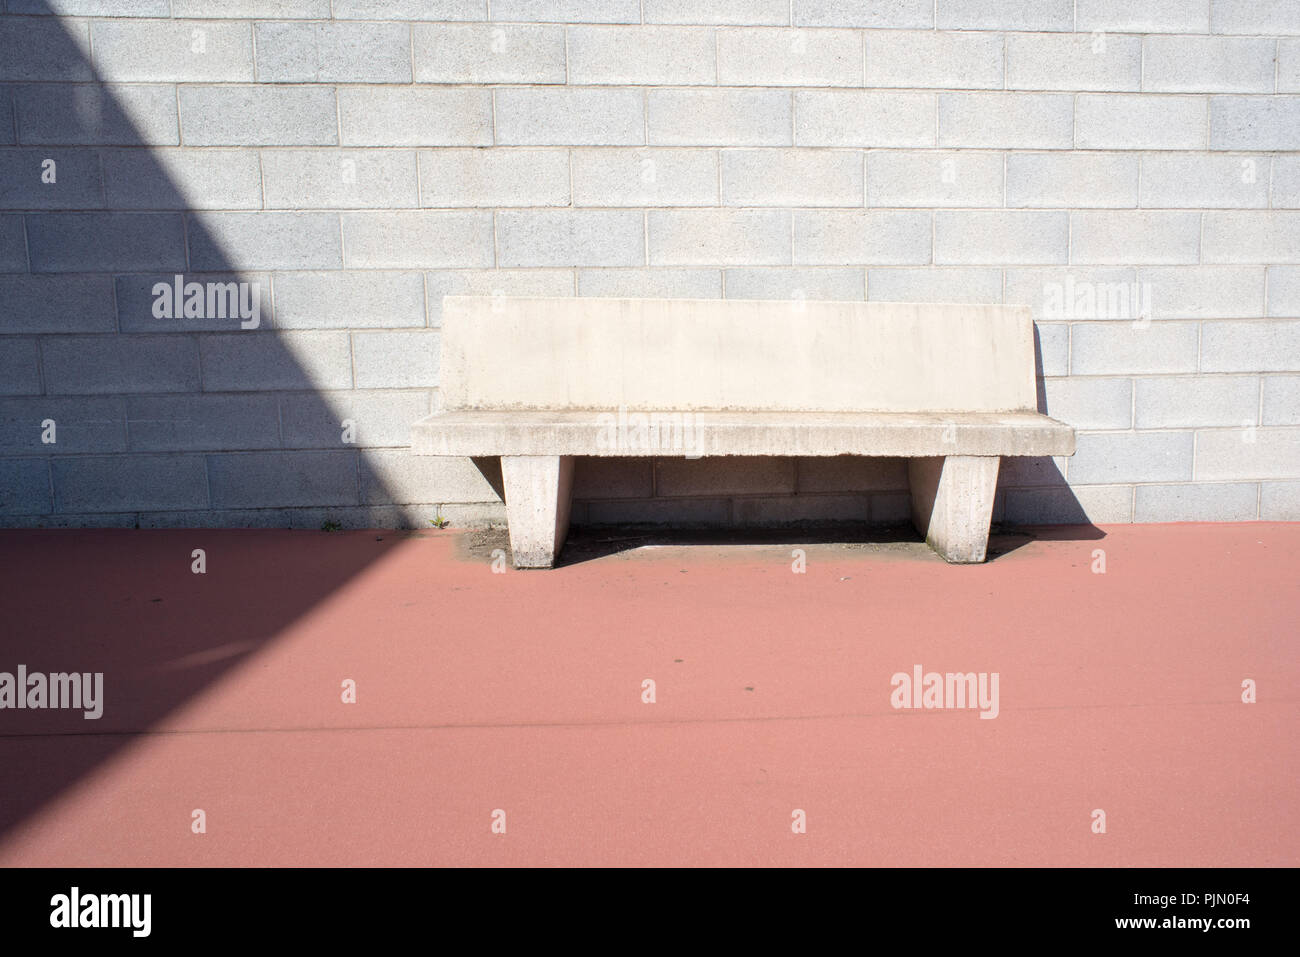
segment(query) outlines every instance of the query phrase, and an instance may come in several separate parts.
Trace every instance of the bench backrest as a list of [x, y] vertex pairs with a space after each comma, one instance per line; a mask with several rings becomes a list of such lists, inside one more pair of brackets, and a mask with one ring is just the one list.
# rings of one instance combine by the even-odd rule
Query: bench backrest
[[440, 373], [442, 407], [447, 410], [494, 409], [850, 411], [854, 412], [1036, 411], [1035, 358], [1030, 310], [1024, 306], [797, 301], [546, 298], [449, 296], [444, 299]]

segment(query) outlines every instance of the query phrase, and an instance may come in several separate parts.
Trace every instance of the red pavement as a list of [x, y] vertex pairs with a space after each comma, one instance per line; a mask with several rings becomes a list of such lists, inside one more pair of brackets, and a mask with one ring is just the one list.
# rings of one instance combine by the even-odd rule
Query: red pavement
[[[792, 573], [791, 544], [674, 545], [604, 554], [551, 571], [493, 573], [489, 555], [460, 532], [111, 531], [0, 531], [0, 671], [104, 671], [105, 715], [96, 722], [66, 711], [0, 710], [0, 865], [1020, 865], [1235, 866], [1300, 864], [1300, 634], [1300, 524], [1113, 526], [1101, 531], [1044, 530], [983, 566], [949, 567], [919, 546], [806, 545], [807, 573]], [[999, 673], [999, 716], [983, 721], [974, 710], [894, 710], [889, 679], [920, 664], [926, 671]], [[192, 549], [206, 549], [207, 574], [191, 574]], [[1242, 680], [1257, 682], [1258, 703], [1242, 703]], [[356, 680], [356, 704], [341, 702], [343, 679]], [[806, 812], [807, 833], [791, 833], [793, 810]], [[1105, 810], [1106, 834], [1092, 833], [1092, 810]], [[206, 834], [191, 833], [193, 810], [205, 811]], [[641, 702], [645, 678], [656, 682], [656, 703]], [[505, 810], [506, 834], [492, 833], [494, 810]], [[1094, 549], [1105, 550], [1106, 574], [1093, 573]]]

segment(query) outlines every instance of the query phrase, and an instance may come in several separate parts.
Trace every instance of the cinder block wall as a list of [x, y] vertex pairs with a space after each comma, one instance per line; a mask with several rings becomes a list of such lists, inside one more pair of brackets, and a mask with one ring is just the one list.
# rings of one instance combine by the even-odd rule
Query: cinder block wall
[[[408, 424], [437, 406], [440, 298], [450, 293], [1006, 302], [1033, 306], [1041, 349], [1042, 409], [1081, 430], [1074, 459], [1021, 461], [1004, 468], [996, 518], [1006, 522], [1300, 519], [1300, 2], [1291, 0], [331, 0], [4, 0], [0, 44], [0, 523], [8, 525], [381, 525], [487, 521], [503, 516], [490, 468], [407, 455]], [[575, 520], [729, 523], [906, 516], [905, 469], [892, 460], [632, 461], [580, 462]], [[239, 280], [260, 289], [261, 326], [242, 330], [236, 317], [155, 318], [152, 287], [180, 272], [188, 281]]]

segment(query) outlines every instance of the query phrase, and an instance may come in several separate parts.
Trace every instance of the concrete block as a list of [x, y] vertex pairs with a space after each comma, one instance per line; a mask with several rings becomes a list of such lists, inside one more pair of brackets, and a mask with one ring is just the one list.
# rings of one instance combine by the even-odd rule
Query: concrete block
[[668, 524], [675, 528], [721, 527], [731, 525], [731, 501], [725, 497], [705, 499], [660, 499], [639, 501], [591, 502], [586, 507], [586, 518], [584, 524], [596, 526], [614, 524], [619, 525]]
[[1043, 379], [1046, 402], [1045, 414], [1079, 429], [1127, 429], [1133, 426], [1133, 383], [1129, 378], [1078, 377], [1052, 378]]
[[216, 392], [320, 389], [352, 389], [352, 357], [349, 337], [347, 332], [247, 332], [204, 335], [201, 340], [201, 356], [204, 390]]
[[1162, 376], [1150, 378], [1138, 378], [1135, 383], [1136, 428], [1141, 429], [1210, 427], [1214, 426], [1235, 427], [1257, 423], [1260, 400], [1260, 380], [1254, 376]]
[[1233, 96], [1213, 96], [1210, 101], [1210, 130], [1209, 147], [1213, 150], [1300, 150], [1300, 96], [1253, 97]]
[[190, 451], [199, 452], [279, 448], [280, 442], [277, 399], [270, 395], [208, 395], [128, 396], [126, 400], [126, 424], [131, 451], [160, 452]]
[[[123, 452], [127, 450], [124, 401], [120, 396], [91, 397], [87, 396], [65, 397], [36, 396], [32, 397], [0, 399], [0, 454], [61, 455]], [[51, 434], [55, 441], [48, 444], [44, 439]], [[52, 433], [48, 431], [47, 422], [53, 422]]]
[[285, 329], [339, 329], [375, 327], [424, 327], [426, 323], [424, 276], [419, 272], [366, 271], [286, 272], [275, 275], [275, 327]]
[[1140, 205], [1144, 207], [1167, 208], [1261, 208], [1269, 206], [1268, 165], [1265, 158], [1210, 154], [1154, 153], [1142, 156]]
[[1142, 325], [1129, 322], [1086, 322], [1074, 324], [1071, 328], [1070, 375], [1124, 375], [1192, 373], [1197, 371], [1197, 342], [1198, 324], [1193, 322], [1160, 321]]
[[473, 23], [418, 23], [411, 26], [411, 40], [414, 63], [414, 78], [417, 83], [514, 83], [563, 84], [566, 78], [565, 41], [564, 29], [558, 26], [540, 25]]
[[733, 524], [738, 526], [783, 527], [867, 522], [870, 508], [868, 495], [824, 495], [786, 496], [740, 497], [732, 501]]
[[725, 270], [725, 289], [727, 298], [739, 299], [816, 300], [848, 301], [864, 299], [865, 290], [865, 271], [860, 267], [802, 267], [798, 268], [778, 267], [740, 267]]
[[1266, 273], [1268, 310], [1266, 315], [1282, 317], [1300, 317], [1300, 267], [1294, 266], [1277, 265], [1267, 267]]
[[16, 141], [16, 127], [12, 96], [0, 96], [0, 145], [13, 145]]
[[182, 509], [205, 508], [209, 505], [203, 457], [195, 455], [156, 455], [129, 454], [108, 456], [81, 456], [51, 459], [50, 464], [54, 488], [54, 511], [87, 513], [145, 509]]
[[1300, 262], [1300, 211], [1238, 211], [1210, 210], [1205, 213], [1201, 245], [1201, 258], [1204, 263], [1250, 263], [1271, 264], [1283, 262]]
[[1289, 154], [1274, 157], [1272, 167], [1272, 205], [1276, 208], [1284, 208], [1293, 209], [1300, 208], [1300, 154]]
[[1061, 34], [1014, 33], [1006, 37], [1006, 84], [1008, 89], [1079, 91], [1137, 91], [1143, 88], [1143, 41], [1138, 37], [1118, 35]]
[[1300, 521], [1300, 482], [1284, 482], [1260, 482], [1260, 506], [1259, 519], [1266, 521]]
[[512, 145], [641, 145], [646, 137], [642, 91], [633, 89], [530, 88], [504, 88], [494, 91], [496, 143]]
[[858, 0], [794, 0], [790, 6], [794, 25], [816, 27], [832, 26], [903, 29], [918, 28], [932, 28], [934, 24], [934, 5], [932, 0], [893, 0], [863, 3]]
[[1212, 32], [1223, 34], [1273, 35], [1278, 34], [1293, 35], [1300, 34], [1300, 9], [1288, 0], [1211, 0], [1210, 20]]
[[642, 5], [643, 22], [649, 24], [788, 25], [790, 21], [790, 0], [716, 0], [706, 6], [687, 0], [643, 0]]
[[1003, 205], [1003, 156], [996, 153], [885, 150], [868, 152], [866, 160], [866, 205], [878, 207], [998, 207]]
[[1010, 304], [1030, 305], [1035, 320], [1123, 319], [1131, 321], [1151, 313], [1149, 291], [1136, 284], [1137, 270], [1131, 267], [1100, 267], [1058, 266], [1034, 268], [1010, 268], [1005, 271], [1004, 301]]
[[638, 0], [496, 0], [491, 6], [491, 19], [495, 21], [534, 21], [577, 23], [638, 23], [641, 19]]
[[[258, 154], [251, 149], [108, 149], [100, 152], [106, 204], [111, 210], [208, 209], [233, 210], [262, 208], [262, 182]], [[60, 163], [59, 182], [65, 182], [65, 170]], [[94, 154], [78, 153], [82, 159], [94, 160]]]
[[255, 86], [218, 85], [214, 86], [182, 86], [175, 92], [179, 107], [181, 135], [186, 146], [261, 146], [334, 145], [338, 143], [339, 122], [334, 90], [328, 87], [259, 85]]
[[1036, 322], [1035, 327], [1037, 372], [1039, 376], [1063, 376], [1069, 374], [1070, 325], [1062, 322]]
[[931, 261], [931, 214], [927, 211], [886, 211], [796, 210], [793, 215], [795, 265], [892, 265], [925, 264]]
[[419, 205], [415, 152], [410, 150], [334, 150], [324, 151], [297, 149], [293, 150], [265, 150], [261, 152], [262, 177], [266, 209], [311, 209], [388, 208], [415, 207]]
[[110, 333], [116, 331], [114, 311], [112, 277], [107, 275], [84, 276], [0, 276], [0, 302], [4, 302], [6, 314], [0, 336], [8, 334], [60, 332], [65, 333]]
[[719, 78], [715, 54], [715, 31], [709, 28], [669, 26], [574, 26], [567, 29], [568, 83], [574, 84], [617, 85], [665, 85], [684, 86], [704, 84], [713, 85]]
[[[83, 21], [47, 19], [21, 19], [10, 17], [0, 21], [0, 81], [30, 82], [49, 81], [61, 82], [97, 80], [91, 64], [88, 22]], [[40, 13], [51, 12], [47, 8]]]
[[597, 500], [650, 498], [653, 494], [653, 460], [649, 458], [620, 458], [580, 457], [576, 459], [573, 493], [574, 500]]
[[862, 86], [864, 74], [863, 43], [861, 35], [853, 30], [820, 29], [816, 30], [728, 27], [717, 30], [717, 83], [730, 86]]
[[939, 33], [928, 31], [881, 31], [865, 33], [866, 71], [866, 86], [874, 88], [887, 87], [958, 89], [1002, 89], [1004, 75], [1002, 38], [995, 34], [973, 33]]
[[211, 22], [198, 25], [180, 20], [103, 19], [90, 22], [95, 70], [100, 80], [111, 82], [251, 82], [255, 80], [253, 57], [253, 27], [247, 22]]
[[1292, 480], [1300, 478], [1300, 428], [1285, 427], [1281, 428], [1231, 429], [1200, 431], [1196, 435], [1195, 481], [1202, 482], [1245, 480]]
[[[694, 90], [657, 89], [646, 92], [646, 142], [653, 145], [708, 146], [787, 146], [792, 144], [792, 94], [780, 90], [756, 89]], [[631, 133], [626, 142], [640, 142]]]
[[353, 362], [355, 385], [359, 389], [400, 388], [430, 388], [438, 384], [439, 353], [439, 334], [437, 330], [414, 331], [372, 331], [352, 333]]
[[1013, 211], [955, 211], [937, 210], [934, 216], [934, 259], [937, 264], [1041, 264], [1068, 262], [1070, 237], [1069, 214], [1065, 212]]
[[1093, 208], [1129, 208], [1138, 206], [1139, 178], [1139, 159], [1133, 154], [1087, 153], [1016, 153], [1006, 156], [1006, 205], [1010, 207]]
[[794, 142], [800, 146], [857, 147], [929, 147], [935, 144], [935, 94], [892, 91], [847, 91], [799, 91], [794, 94]]
[[0, 516], [45, 514], [52, 511], [52, 498], [49, 460], [42, 458], [0, 458]]
[[1300, 320], [1256, 321], [1231, 320], [1219, 322], [1207, 321], [1202, 324], [1200, 369], [1204, 372], [1241, 372], [1246, 373], [1300, 371]]
[[1291, 38], [1278, 40], [1277, 63], [1276, 92], [1283, 93], [1300, 93], [1300, 39]]
[[1073, 135], [1073, 96], [1053, 93], [943, 93], [938, 95], [938, 146], [945, 147], [1031, 149], [1067, 149], [1071, 147]]
[[350, 212], [341, 214], [345, 264], [347, 268], [412, 269], [456, 267], [485, 267], [493, 264], [493, 233], [492, 214], [487, 211], [421, 211]]
[[1076, 453], [1067, 468], [1070, 484], [1115, 484], [1141, 482], [1178, 482], [1192, 480], [1193, 450], [1193, 432], [1122, 432], [1086, 433], [1078, 435]]
[[207, 472], [212, 506], [216, 508], [264, 508], [356, 505], [358, 501], [357, 455], [351, 451], [278, 451], [215, 454], [207, 456]]
[[137, 84], [32, 84], [13, 87], [13, 97], [17, 123], [17, 142], [24, 145], [143, 145], [158, 146], [175, 145], [179, 142], [176, 91], [173, 86]]
[[901, 458], [857, 456], [800, 457], [797, 462], [797, 492], [804, 493], [904, 491], [909, 490], [907, 460]]
[[[373, 391], [288, 393], [278, 396], [280, 424], [283, 446], [287, 448], [345, 448], [349, 443], [358, 448], [409, 447], [411, 423], [432, 412], [429, 390], [386, 390]], [[346, 432], [352, 443], [344, 442]]]
[[1263, 315], [1264, 301], [1264, 268], [1256, 266], [1173, 266], [1138, 269], [1138, 281], [1144, 292], [1149, 290], [1152, 318], [1256, 318]]
[[120, 394], [130, 392], [197, 392], [200, 386], [197, 344], [193, 336], [169, 335], [111, 335], [107, 336], [61, 336], [48, 338], [41, 345], [46, 392], [53, 394]]
[[571, 155], [574, 204], [580, 206], [717, 206], [719, 201], [718, 156], [714, 150], [660, 149], [604, 149], [574, 149]]
[[642, 211], [635, 210], [505, 210], [497, 213], [498, 263], [504, 267], [619, 266], [639, 266], [645, 263], [645, 229]]
[[130, 270], [183, 269], [185, 265], [185, 238], [180, 215], [165, 213], [53, 213], [30, 214], [26, 219], [28, 248], [32, 272], [76, 272]]
[[863, 202], [863, 185], [864, 167], [862, 155], [854, 151], [769, 150], [728, 150], [721, 154], [722, 203], [726, 206], [861, 206]]
[[1201, 34], [1209, 32], [1209, 8], [1203, 0], [1151, 0], [1138, 6], [1126, 0], [1076, 0], [1076, 30], [1091, 32], [1148, 33], [1184, 33]]
[[23, 216], [13, 215], [11, 216], [0, 216], [0, 272], [27, 273], [30, 267]]
[[1300, 376], [1282, 376], [1266, 376], [1261, 379], [1262, 401], [1262, 425], [1268, 426], [1285, 425], [1300, 425]]
[[1274, 93], [1274, 60], [1276, 41], [1272, 38], [1237, 38], [1170, 36], [1149, 36], [1144, 39], [1142, 86], [1144, 91], [1186, 93]]
[[1201, 214], [1193, 211], [1100, 211], [1080, 210], [1070, 213], [1070, 262], [1084, 264], [1185, 264], [1197, 262], [1200, 243]]
[[[320, 20], [330, 17], [330, 3], [326, 0], [171, 0], [171, 15], [177, 18], [283, 19], [298, 18]], [[165, 8], [161, 13], [156, 15], [168, 15]]]
[[936, 0], [935, 8], [937, 29], [1039, 31], [1069, 31], [1074, 29], [1074, 11], [1073, 0], [1040, 0], [1034, 3], [1027, 3], [1022, 0]]
[[[343, 266], [338, 214], [330, 212], [259, 212], [205, 212], [194, 215], [188, 220], [189, 264], [196, 270], [218, 271], [224, 269], [259, 270], [328, 269]], [[169, 268], [163, 263], [153, 263], [149, 269]]]
[[32, 395], [41, 393], [39, 361], [36, 338], [0, 337], [0, 395]]
[[648, 253], [650, 265], [745, 265], [785, 265], [791, 263], [791, 243], [790, 212], [777, 210], [650, 210], [647, 215]]
[[655, 485], [657, 494], [662, 497], [685, 496], [709, 496], [782, 492], [792, 494], [795, 490], [795, 463], [793, 459], [777, 457], [732, 457], [728, 456], [697, 459], [669, 458], [655, 460]]
[[301, 83], [408, 83], [412, 81], [411, 30], [405, 23], [324, 21], [320, 22], [258, 22], [255, 26], [257, 77], [260, 82]]
[[492, 93], [485, 89], [433, 89], [390, 87], [345, 87], [338, 92], [339, 143], [349, 146], [480, 146], [493, 144]]
[[1207, 111], [1204, 97], [1192, 96], [1083, 94], [1076, 98], [1074, 114], [1074, 146], [1079, 149], [1164, 150], [1197, 150], [1205, 148], [1207, 132]]
[[1158, 522], [1250, 521], [1257, 518], [1258, 484], [1207, 483], [1203, 484], [1137, 485], [1134, 507], [1134, 521], [1139, 523]]
[[428, 207], [568, 206], [570, 202], [570, 160], [567, 150], [502, 149], [498, 150], [466, 149], [444, 149], [419, 153], [420, 206]]
[[[496, 491], [470, 459], [412, 456], [406, 450], [372, 451], [360, 459], [360, 498], [364, 505], [387, 505], [422, 501], [427, 498], [434, 498], [441, 502], [478, 502], [501, 501]], [[496, 485], [500, 486], [499, 465], [492, 461]]]
[[625, 269], [582, 269], [578, 271], [578, 296], [613, 298], [720, 298], [722, 291], [722, 271], [718, 269], [692, 268], [629, 268]]
[[867, 298], [872, 301], [893, 302], [933, 302], [1000, 303], [1002, 299], [1002, 271], [996, 268], [932, 267], [914, 268], [872, 268], [867, 273]]
[[[190, 333], [204, 331], [230, 332], [242, 329], [244, 324], [270, 327], [274, 313], [269, 273], [200, 273], [187, 271], [183, 273], [133, 273], [114, 277], [118, 330], [122, 332], [159, 333]], [[174, 318], [154, 316], [155, 304], [165, 297], [173, 302], [177, 274], [182, 276], [182, 290], [191, 283], [203, 284], [204, 316], [183, 318], [184, 305]], [[160, 282], [167, 287], [167, 292], [153, 292]]]

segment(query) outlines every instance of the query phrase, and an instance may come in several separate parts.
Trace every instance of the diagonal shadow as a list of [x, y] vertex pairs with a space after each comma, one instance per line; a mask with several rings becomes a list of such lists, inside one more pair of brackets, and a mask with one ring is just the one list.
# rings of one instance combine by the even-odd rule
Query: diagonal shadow
[[[40, 0], [11, 1], [0, 21], [0, 358], [39, 349], [46, 366], [66, 370], [53, 382], [6, 381], [0, 411], [0, 524], [71, 525], [120, 524], [122, 513], [165, 512], [192, 509], [190, 521], [219, 522], [209, 510], [224, 507], [239, 522], [285, 527], [277, 506], [318, 505], [323, 514], [396, 500], [365, 449], [343, 443], [340, 416], [286, 341], [264, 296], [257, 329], [242, 329], [239, 317], [157, 318], [153, 312], [155, 282], [190, 281], [265, 282], [266, 274], [249, 275], [194, 211], [154, 150], [178, 142], [178, 121], [137, 125], [119, 96], [147, 109], [156, 88], [175, 99], [169, 84], [106, 87], [70, 31], [87, 29], [85, 20], [63, 21]], [[0, 672], [103, 672], [108, 706], [98, 722], [69, 711], [1, 710], [0, 840], [131, 743], [134, 734], [157, 726], [384, 555], [401, 534], [358, 532], [296, 567], [285, 567], [267, 533], [214, 530], [189, 532], [7, 531], [0, 534], [0, 564], [8, 571], [0, 596]], [[212, 150], [213, 173], [256, 156], [254, 149]], [[116, 543], [130, 533], [137, 562], [123, 567]], [[209, 574], [191, 574], [191, 548], [205, 548]], [[260, 369], [261, 387], [239, 386], [236, 373]], [[227, 498], [212, 502], [207, 485], [218, 472]], [[56, 421], [55, 444], [41, 443], [42, 419]], [[415, 520], [394, 503], [398, 526]]]

